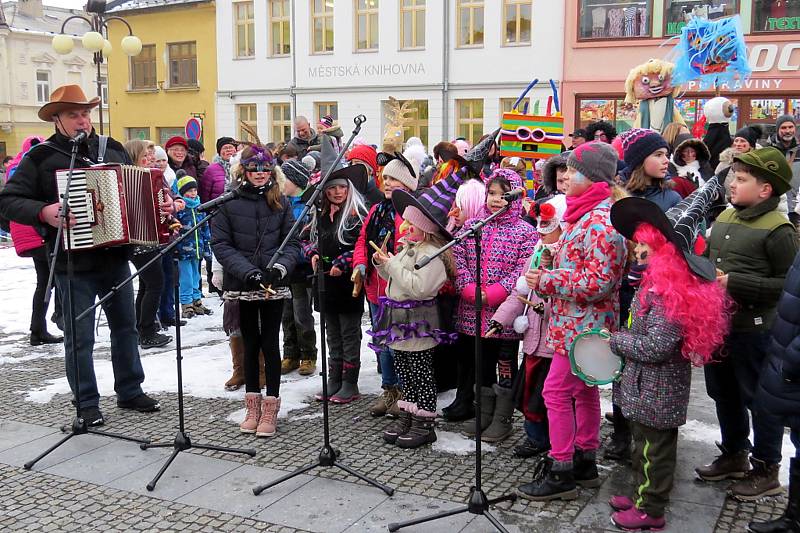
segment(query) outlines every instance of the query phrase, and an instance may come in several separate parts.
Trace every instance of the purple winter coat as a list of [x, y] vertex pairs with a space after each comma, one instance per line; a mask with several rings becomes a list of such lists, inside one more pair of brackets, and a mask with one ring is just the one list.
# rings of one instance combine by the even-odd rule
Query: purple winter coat
[[198, 192], [202, 203], [204, 203], [214, 199], [224, 193], [227, 181], [227, 177], [224, 169], [220, 163], [212, 163], [206, 168], [198, 182]]

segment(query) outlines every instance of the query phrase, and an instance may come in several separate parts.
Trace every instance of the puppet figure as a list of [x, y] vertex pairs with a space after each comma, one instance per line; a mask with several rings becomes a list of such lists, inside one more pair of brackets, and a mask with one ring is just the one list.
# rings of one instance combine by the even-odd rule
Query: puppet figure
[[630, 71], [625, 84], [626, 95], [625, 102], [629, 104], [639, 103], [636, 119], [634, 123], [634, 128], [654, 129], [660, 133], [667, 124], [674, 122], [686, 124], [674, 102], [674, 98], [678, 91], [672, 82], [673, 64], [659, 59], [651, 59], [646, 62], [635, 67]]

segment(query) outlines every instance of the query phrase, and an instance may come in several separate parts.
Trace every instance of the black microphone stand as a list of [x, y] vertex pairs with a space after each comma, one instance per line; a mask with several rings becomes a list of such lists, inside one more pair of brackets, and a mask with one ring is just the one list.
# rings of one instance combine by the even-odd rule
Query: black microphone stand
[[86, 420], [80, 416], [80, 376], [77, 349], [76, 323], [86, 317], [87, 313], [83, 313], [76, 318], [72, 282], [74, 275], [74, 266], [72, 257], [71, 238], [71, 231], [68, 224], [70, 210], [69, 206], [70, 190], [80, 140], [73, 139], [72, 143], [71, 156], [66, 183], [62, 196], [62, 205], [59, 216], [59, 224], [50, 266], [50, 270], [45, 298], [45, 306], [49, 301], [49, 294], [53, 281], [56, 262], [63, 241], [65, 247], [67, 272], [66, 281], [66, 294], [69, 301], [65, 318], [69, 325], [72, 353], [67, 355], [71, 360], [74, 371], [74, 403], [76, 410], [76, 414], [70, 426], [62, 426], [61, 431], [69, 433], [35, 458], [25, 463], [24, 468], [29, 471], [36, 463], [75, 436], [87, 434], [94, 434], [144, 444], [148, 443], [150, 439], [140, 439], [107, 432], [90, 428]]
[[[390, 496], [394, 493], [394, 489], [384, 485], [360, 473], [338, 461], [339, 452], [332, 447], [330, 441], [329, 414], [329, 404], [327, 384], [327, 360], [325, 314], [325, 273], [319, 261], [315, 270], [317, 283], [320, 319], [320, 336], [321, 340], [320, 353], [322, 361], [321, 366], [323, 414], [323, 445], [315, 462], [300, 468], [291, 473], [270, 482], [254, 488], [253, 495], [259, 495], [265, 490], [318, 467], [326, 467], [335, 466], [355, 477], [381, 490]], [[284, 250], [288, 243], [298, 232], [306, 216], [315, 203], [316, 199], [324, 188], [325, 184], [354, 139], [360, 131], [363, 123], [367, 120], [363, 115], [359, 115], [354, 120], [356, 126], [346, 144], [324, 176], [316, 186], [314, 191], [286, 237], [270, 260], [267, 269], [272, 268]]]
[[[492, 499], [488, 499], [481, 486], [482, 471], [481, 438], [482, 429], [480, 423], [481, 401], [481, 394], [475, 394], [475, 407], [476, 417], [475, 431], [476, 452], [475, 461], [475, 484], [471, 487], [466, 506], [428, 516], [397, 523], [390, 523], [388, 527], [389, 531], [394, 532], [406, 527], [440, 519], [466, 512], [485, 516], [497, 530], [503, 533], [508, 533], [501, 523], [489, 512], [490, 506], [504, 501], [513, 501], [517, 498], [516, 494], [509, 494]], [[481, 290], [481, 249], [482, 228], [490, 221], [508, 211], [511, 206], [510, 201], [506, 206], [484, 219], [478, 221], [465, 231], [441, 248], [432, 256], [425, 256], [413, 268], [420, 269], [454, 246], [470, 237], [474, 237], [476, 262], [475, 273], [475, 293], [476, 329], [474, 353], [476, 374], [475, 379], [476, 392], [482, 385], [482, 339], [480, 330], [483, 304]]]

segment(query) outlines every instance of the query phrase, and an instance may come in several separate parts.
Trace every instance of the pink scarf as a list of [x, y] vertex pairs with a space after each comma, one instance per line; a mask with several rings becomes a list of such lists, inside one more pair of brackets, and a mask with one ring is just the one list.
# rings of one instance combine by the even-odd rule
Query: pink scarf
[[576, 222], [584, 215], [593, 209], [600, 203], [610, 197], [610, 185], [606, 182], [594, 182], [581, 196], [567, 196], [566, 200], [567, 204], [567, 209], [564, 215], [564, 220], [571, 224]]

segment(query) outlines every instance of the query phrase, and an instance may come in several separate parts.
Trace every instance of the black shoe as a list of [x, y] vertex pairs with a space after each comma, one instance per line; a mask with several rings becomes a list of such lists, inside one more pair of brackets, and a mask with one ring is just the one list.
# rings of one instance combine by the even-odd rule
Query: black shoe
[[586, 452], [576, 448], [573, 458], [573, 476], [576, 483], [584, 488], [594, 488], [599, 487], [601, 483], [599, 477], [596, 461], [595, 452]]
[[140, 343], [141, 348], [145, 349], [162, 347], [166, 345], [172, 341], [172, 337], [158, 333], [153, 333], [155, 334], [140, 337]]
[[443, 418], [449, 422], [458, 422], [468, 420], [475, 417], [475, 411], [472, 399], [459, 401], [457, 398], [447, 409], [445, 412], [443, 409]]
[[550, 446], [544, 447], [540, 446], [532, 442], [526, 437], [521, 444], [515, 446], [513, 454], [515, 457], [524, 458], [529, 458], [538, 456], [550, 450]]
[[[170, 327], [175, 327], [176, 323], [175, 319], [173, 318], [168, 318], [160, 320], [163, 329], [166, 329]], [[186, 325], [186, 321], [184, 320], [180, 320], [180, 326], [182, 327]]]
[[39, 333], [31, 332], [29, 341], [31, 346], [38, 346], [44, 344], [55, 344], [63, 342], [63, 336], [55, 336], [45, 331], [44, 333]]
[[535, 501], [547, 501], [559, 499], [564, 500], [572, 500], [577, 498], [577, 490], [572, 470], [553, 470], [554, 463], [553, 459], [549, 457], [545, 457], [538, 463], [534, 472], [534, 478], [532, 482], [518, 487], [518, 491], [519, 495], [527, 499]]
[[64, 330], [64, 325], [63, 314], [59, 313], [58, 314], [54, 313], [51, 317], [51, 322], [53, 322], [59, 330], [63, 332]]
[[117, 406], [122, 409], [131, 409], [143, 413], [154, 412], [160, 410], [160, 403], [156, 400], [143, 393], [129, 400], [117, 400]]
[[604, 452], [603, 457], [604, 459], [622, 462], [631, 460], [632, 450], [631, 438], [629, 435], [618, 437], [613, 434]]
[[79, 415], [86, 423], [90, 427], [96, 427], [104, 425], [105, 421], [102, 413], [98, 406], [90, 406], [79, 409]]

